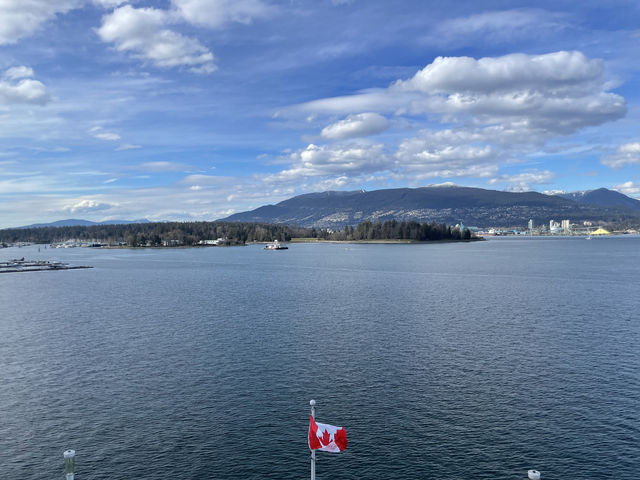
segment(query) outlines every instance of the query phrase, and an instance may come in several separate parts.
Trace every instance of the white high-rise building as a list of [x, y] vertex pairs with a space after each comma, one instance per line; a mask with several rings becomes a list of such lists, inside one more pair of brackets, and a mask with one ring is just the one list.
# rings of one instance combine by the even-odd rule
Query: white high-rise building
[[566, 219], [561, 221], [561, 226], [562, 230], [567, 231], [571, 230], [570, 229], [570, 220]]

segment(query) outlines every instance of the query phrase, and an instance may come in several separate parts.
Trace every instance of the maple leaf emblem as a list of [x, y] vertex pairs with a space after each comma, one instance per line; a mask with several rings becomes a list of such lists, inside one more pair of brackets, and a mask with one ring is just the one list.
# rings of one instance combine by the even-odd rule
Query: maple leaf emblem
[[331, 440], [329, 432], [326, 430], [324, 430], [322, 437], [320, 440], [323, 446], [327, 446], [330, 442]]

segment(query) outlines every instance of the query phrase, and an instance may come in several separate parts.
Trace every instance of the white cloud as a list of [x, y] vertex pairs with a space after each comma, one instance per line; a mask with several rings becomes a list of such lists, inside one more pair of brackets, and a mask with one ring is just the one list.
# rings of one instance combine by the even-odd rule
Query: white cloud
[[321, 135], [323, 138], [331, 140], [340, 140], [377, 134], [388, 128], [389, 122], [385, 117], [376, 113], [360, 113], [362, 114], [350, 115], [345, 119], [329, 125], [322, 130]]
[[[8, 69], [3, 75], [4, 80], [0, 80], [0, 105], [19, 104], [23, 103], [43, 105], [49, 102], [50, 95], [45, 85], [39, 81], [27, 77], [33, 76], [33, 70], [28, 67], [21, 66]], [[12, 82], [15, 80], [20, 80], [17, 82]]]
[[111, 8], [116, 7], [124, 3], [134, 3], [132, 2], [136, 0], [92, 0], [94, 4], [95, 4], [104, 8]]
[[33, 33], [46, 22], [54, 18], [59, 14], [63, 14], [82, 5], [85, 0], [2, 0], [0, 3], [0, 45], [13, 44], [20, 39]]
[[500, 57], [491, 57], [476, 59], [469, 57], [438, 57], [430, 64], [418, 72], [409, 80], [396, 82], [392, 87], [402, 90], [430, 93], [468, 93], [483, 94], [500, 92], [542, 91], [563, 96], [570, 95], [578, 87], [583, 94], [584, 87], [602, 78], [602, 61], [597, 59], [588, 60], [581, 52], [562, 51], [543, 55], [512, 54]]
[[112, 207], [112, 205], [105, 203], [101, 203], [94, 200], [85, 199], [73, 204], [65, 207], [64, 208], [65, 211], [69, 211], [71, 213], [88, 213], [96, 211], [104, 210], [108, 209]]
[[213, 54], [195, 38], [186, 37], [165, 27], [171, 20], [170, 15], [167, 11], [153, 8], [134, 8], [129, 5], [125, 5], [104, 16], [101, 27], [97, 30], [99, 36], [105, 42], [114, 43], [118, 51], [124, 51], [132, 52], [134, 56], [150, 61], [155, 65], [162, 68], [185, 67], [196, 73], [210, 73], [216, 70]]
[[626, 195], [631, 196], [636, 196], [640, 195], [640, 184], [635, 183], [631, 181], [627, 181], [619, 185], [614, 186], [613, 189], [618, 191]]
[[101, 140], [110, 141], [117, 141], [121, 138], [119, 134], [112, 132], [103, 131], [102, 127], [93, 127], [89, 132], [93, 137]]
[[331, 114], [365, 111], [398, 115], [440, 115], [442, 122], [471, 123], [478, 125], [500, 125], [505, 129], [516, 123], [541, 132], [547, 137], [571, 134], [587, 126], [595, 126], [623, 117], [626, 113], [626, 103], [623, 97], [607, 91], [610, 86], [603, 77], [603, 62], [597, 59], [589, 59], [579, 52], [560, 52], [541, 55], [514, 54], [501, 57], [475, 59], [468, 57], [439, 57], [409, 79], [396, 81], [388, 89], [369, 89], [354, 95], [316, 100], [293, 108], [290, 112], [296, 111]]
[[183, 171], [189, 167], [184, 164], [180, 163], [176, 163], [167, 161], [155, 161], [151, 162], [147, 162], [133, 167], [137, 170], [142, 170], [152, 172]]
[[24, 66], [15, 66], [17, 67], [12, 67], [5, 71], [3, 77], [10, 80], [14, 80], [26, 78], [30, 78], [34, 76], [34, 72], [32, 68]]
[[143, 147], [140, 145], [126, 143], [119, 146], [114, 150], [117, 151], [124, 151], [134, 149], [139, 149]]
[[[369, 123], [358, 112], [367, 111], [371, 118], [384, 119], [383, 114], [393, 115], [402, 123], [401, 117], [409, 117], [407, 125], [428, 121], [432, 128], [400, 141], [394, 157], [393, 174], [405, 178], [462, 177], [497, 177], [499, 165], [521, 161], [523, 156], [540, 151], [549, 140], [573, 134], [587, 126], [598, 126], [626, 115], [626, 103], [623, 97], [609, 91], [612, 85], [605, 80], [603, 62], [598, 59], [590, 59], [578, 51], [561, 51], [542, 55], [514, 54], [493, 58], [439, 57], [411, 77], [395, 81], [387, 88], [368, 89], [349, 96], [320, 99], [280, 111], [277, 116], [313, 117], [346, 115], [346, 119], [327, 126], [322, 132], [322, 138], [333, 140], [368, 133]], [[536, 182], [532, 178], [509, 182], [523, 186]], [[289, 174], [303, 170], [296, 158]], [[437, 121], [448, 126], [440, 130], [433, 126]], [[475, 19], [481, 23], [489, 21], [488, 17]]]
[[548, 170], [540, 171], [534, 170], [515, 174], [504, 174], [499, 177], [490, 179], [488, 183], [491, 185], [502, 184], [506, 184], [506, 190], [522, 192], [532, 190], [531, 185], [534, 184], [538, 185], [550, 183], [555, 177], [555, 173]]
[[494, 156], [492, 149], [489, 145], [450, 145], [431, 143], [424, 138], [416, 137], [402, 141], [395, 156], [397, 170], [421, 179], [440, 177], [446, 178], [467, 176], [476, 177], [487, 177], [497, 173], [497, 167], [493, 164]]
[[203, 187], [201, 186], [221, 186], [228, 185], [234, 180], [230, 177], [220, 176], [216, 176], [197, 174], [191, 174], [193, 175], [188, 175], [180, 180], [179, 184], [194, 186], [199, 187], [193, 190], [197, 190]]
[[388, 156], [384, 153], [382, 144], [370, 145], [341, 145], [319, 146], [310, 143], [305, 149], [292, 153], [288, 159], [293, 162], [291, 168], [263, 178], [267, 183], [296, 181], [310, 177], [354, 175], [384, 170], [391, 166]]
[[601, 163], [614, 169], [618, 169], [627, 165], [640, 164], [640, 142], [633, 142], [631, 143], [624, 144], [618, 147], [615, 154], [602, 158]]
[[246, 24], [251, 23], [253, 19], [267, 17], [273, 8], [260, 0], [172, 0], [173, 5], [180, 16], [190, 23], [195, 25], [213, 28], [218, 28], [229, 22], [236, 22]]
[[109, 141], [115, 141], [120, 140], [120, 135], [116, 133], [110, 132], [100, 132], [102, 133], [98, 133], [94, 134], [94, 137], [98, 139]]

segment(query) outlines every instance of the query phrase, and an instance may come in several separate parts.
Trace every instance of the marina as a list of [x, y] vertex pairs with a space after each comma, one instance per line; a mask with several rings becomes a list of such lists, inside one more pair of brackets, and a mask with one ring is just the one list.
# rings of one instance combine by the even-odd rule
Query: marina
[[64, 262], [40, 260], [25, 260], [24, 257], [20, 259], [15, 259], [3, 262], [0, 262], [0, 273], [7, 273], [30, 272], [36, 271], [59, 270], [86, 269], [94, 267], [84, 265], [78, 266], [74, 266]]

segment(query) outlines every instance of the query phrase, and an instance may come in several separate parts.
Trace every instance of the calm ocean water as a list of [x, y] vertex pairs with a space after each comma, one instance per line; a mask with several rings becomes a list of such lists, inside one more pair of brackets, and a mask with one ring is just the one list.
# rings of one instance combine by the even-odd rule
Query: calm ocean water
[[524, 479], [529, 468], [541, 470], [544, 479], [637, 479], [640, 464], [640, 237], [499, 239], [471, 244], [400, 245], [292, 245], [288, 251], [265, 252], [261, 247], [155, 250], [48, 249], [33, 247], [0, 250], [0, 258], [52, 259], [94, 265], [94, 269], [0, 275], [0, 479], [64, 479], [62, 452], [71, 447], [77, 451], [77, 479], [308, 479], [309, 455], [306, 438], [310, 398], [317, 399], [317, 420], [347, 427], [350, 447], [340, 455], [318, 453], [317, 479]]

